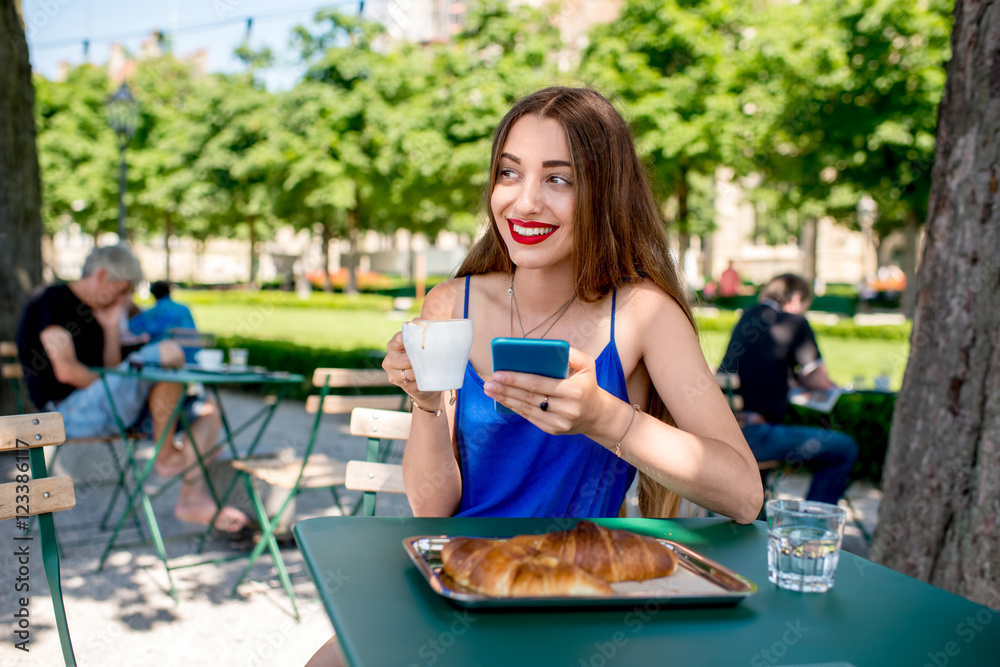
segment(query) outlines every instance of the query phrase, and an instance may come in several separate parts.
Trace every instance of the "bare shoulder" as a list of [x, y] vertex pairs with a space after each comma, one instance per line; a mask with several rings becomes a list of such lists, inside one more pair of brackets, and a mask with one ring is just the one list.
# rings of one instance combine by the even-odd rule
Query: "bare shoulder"
[[675, 299], [654, 283], [648, 279], [641, 282], [630, 285], [619, 292], [620, 297], [623, 301], [622, 305], [636, 324], [644, 324], [669, 325], [674, 323], [690, 328], [689, 320], [683, 308]]
[[446, 319], [461, 318], [465, 286], [465, 278], [458, 278], [448, 280], [435, 286], [426, 295], [421, 311], [421, 317], [425, 319]]

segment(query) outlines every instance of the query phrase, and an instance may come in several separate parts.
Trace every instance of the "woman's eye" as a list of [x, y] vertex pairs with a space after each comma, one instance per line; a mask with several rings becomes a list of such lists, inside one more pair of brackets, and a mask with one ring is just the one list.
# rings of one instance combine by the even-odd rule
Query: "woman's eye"
[[567, 185], [571, 186], [572, 182], [568, 179], [562, 176], [554, 175], [550, 177], [550, 180], [557, 184], [562, 185]]
[[501, 168], [498, 173], [500, 178], [511, 178], [514, 174], [513, 170], [506, 168]]

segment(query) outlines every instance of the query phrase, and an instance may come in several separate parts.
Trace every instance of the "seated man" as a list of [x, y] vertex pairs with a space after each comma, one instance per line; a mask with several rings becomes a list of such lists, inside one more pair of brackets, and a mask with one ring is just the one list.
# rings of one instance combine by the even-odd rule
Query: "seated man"
[[[123, 363], [119, 338], [122, 307], [142, 277], [141, 265], [125, 245], [95, 248], [85, 262], [82, 278], [71, 283], [50, 285], [36, 294], [26, 305], [17, 330], [17, 343], [25, 381], [32, 400], [39, 409], [62, 413], [67, 438], [85, 438], [117, 434], [117, 427], [112, 409], [99, 376], [91, 367], [112, 367]], [[120, 418], [127, 426], [148, 425], [151, 417], [153, 438], [158, 438], [168, 426], [172, 429], [154, 467], [162, 477], [177, 474], [195, 461], [195, 454], [185, 435], [174, 440], [173, 425], [167, 423], [180, 397], [182, 385], [171, 383], [155, 383], [135, 377], [113, 375], [106, 378]], [[207, 491], [200, 470], [191, 471], [184, 479], [175, 511], [178, 520], [207, 524], [215, 513], [216, 506]], [[215, 402], [189, 404], [191, 432], [201, 453], [215, 445], [221, 422]], [[177, 344], [167, 341], [148, 345], [133, 353], [128, 360], [171, 367], [182, 367], [185, 355]], [[249, 521], [245, 515], [236, 508], [225, 508], [216, 522], [216, 529], [236, 532]]]
[[167, 334], [170, 329], [183, 329], [192, 330], [196, 329], [193, 317], [189, 308], [174, 301], [170, 295], [171, 287], [168, 281], [156, 281], [150, 285], [150, 290], [156, 301], [155, 305], [143, 312], [137, 314], [129, 320], [129, 329], [132, 334], [138, 335], [147, 334], [151, 342], [156, 342], [167, 338]]
[[757, 305], [745, 311], [734, 330], [719, 371], [738, 374], [745, 409], [741, 421], [744, 436], [758, 461], [775, 460], [791, 463], [805, 462], [813, 471], [814, 476], [806, 499], [836, 504], [847, 488], [850, 472], [857, 455], [857, 445], [851, 437], [836, 431], [811, 427], [782, 425], [788, 403], [789, 377], [794, 376], [799, 385], [811, 389], [833, 389], [837, 386], [830, 381], [820, 355], [812, 329], [804, 316], [811, 298], [811, 290], [805, 279], [793, 274], [785, 274], [772, 279], [762, 290]]

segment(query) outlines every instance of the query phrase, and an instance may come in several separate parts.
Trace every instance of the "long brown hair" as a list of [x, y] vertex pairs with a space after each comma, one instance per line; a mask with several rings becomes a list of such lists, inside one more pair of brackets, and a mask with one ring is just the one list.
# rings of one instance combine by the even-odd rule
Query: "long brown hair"
[[[503, 118], [494, 134], [486, 197], [490, 228], [472, 248], [457, 271], [457, 277], [492, 272], [512, 272], [513, 266], [488, 202], [498, 176], [500, 156], [510, 130], [516, 121], [527, 115], [556, 119], [563, 128], [570, 148], [575, 188], [574, 228], [573, 248], [588, 251], [573, 253], [575, 291], [583, 302], [599, 301], [613, 289], [648, 279], [679, 303], [694, 328], [694, 319], [678, 272], [669, 254], [665, 229], [652, 194], [646, 172], [637, 154], [627, 123], [608, 101], [597, 92], [586, 88], [549, 87], [519, 100]], [[640, 471], [639, 505], [642, 516], [674, 516], [681, 498]], [[669, 424], [675, 424], [651, 382], [648, 413]]]

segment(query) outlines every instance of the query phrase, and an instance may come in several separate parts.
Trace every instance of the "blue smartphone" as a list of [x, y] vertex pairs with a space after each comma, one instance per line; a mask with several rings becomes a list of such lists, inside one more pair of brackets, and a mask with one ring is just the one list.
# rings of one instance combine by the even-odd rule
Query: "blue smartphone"
[[[510, 338], [499, 337], [493, 339], [491, 344], [493, 368], [494, 372], [503, 370], [527, 373], [555, 378], [566, 378], [568, 374], [569, 344], [563, 340]], [[495, 401], [495, 408], [498, 413], [514, 414], [512, 410]]]

